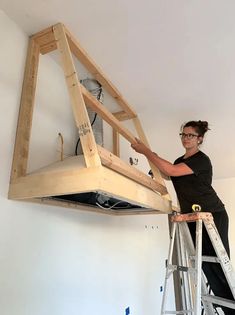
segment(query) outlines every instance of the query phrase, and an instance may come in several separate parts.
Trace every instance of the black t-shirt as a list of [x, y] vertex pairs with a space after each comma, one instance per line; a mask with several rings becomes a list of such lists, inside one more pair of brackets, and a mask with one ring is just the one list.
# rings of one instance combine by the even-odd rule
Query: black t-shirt
[[208, 156], [200, 151], [185, 159], [184, 160], [184, 156], [179, 157], [173, 164], [185, 163], [193, 172], [193, 174], [182, 176], [175, 177], [171, 177], [174, 186], [179, 202], [182, 213], [187, 213], [192, 212], [192, 205], [197, 204], [201, 206], [203, 212], [216, 212], [224, 210], [224, 206], [222, 202], [219, 198], [211, 185], [212, 181], [212, 167], [211, 162]]

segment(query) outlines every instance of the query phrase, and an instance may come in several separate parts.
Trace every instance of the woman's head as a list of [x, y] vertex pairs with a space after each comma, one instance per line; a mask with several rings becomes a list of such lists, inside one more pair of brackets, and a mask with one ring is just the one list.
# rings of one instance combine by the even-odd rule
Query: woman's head
[[208, 123], [207, 121], [203, 121], [199, 120], [200, 121], [190, 121], [184, 124], [181, 129], [182, 131], [180, 135], [181, 135], [182, 142], [185, 148], [196, 147], [202, 144], [205, 133], [209, 130]]
[[184, 129], [186, 127], [192, 127], [198, 135], [198, 136], [203, 137], [205, 133], [209, 130], [208, 123], [207, 121], [203, 121], [199, 120], [200, 121], [190, 121], [184, 124], [182, 129]]

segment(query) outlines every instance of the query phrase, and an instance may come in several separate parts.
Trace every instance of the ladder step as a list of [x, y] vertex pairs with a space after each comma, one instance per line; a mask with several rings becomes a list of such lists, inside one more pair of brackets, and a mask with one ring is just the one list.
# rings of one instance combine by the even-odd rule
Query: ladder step
[[195, 212], [193, 213], [189, 213], [185, 214], [175, 215], [171, 217], [171, 222], [192, 222], [196, 221], [201, 220], [213, 221], [213, 218], [211, 213], [205, 212]]
[[220, 263], [221, 260], [217, 257], [209, 256], [202, 256], [202, 261], [204, 262], [219, 263]]
[[191, 272], [189, 273], [195, 272], [195, 268], [183, 266], [177, 265], [168, 265], [167, 268], [168, 271], [177, 271], [175, 270], [185, 272]]
[[166, 311], [162, 314], [181, 314], [179, 315], [186, 314], [194, 312], [193, 311], [191, 308], [190, 310], [186, 310], [176, 311]]
[[[202, 256], [202, 261], [205, 262], [216, 263], [220, 263], [220, 259], [218, 257], [210, 256]], [[191, 261], [192, 260], [195, 260], [195, 256], [190, 256]]]
[[233, 309], [235, 309], [235, 301], [233, 301], [223, 298], [211, 295], [203, 295], [202, 298], [202, 300], [215, 304], [220, 305], [218, 306], [223, 306]]

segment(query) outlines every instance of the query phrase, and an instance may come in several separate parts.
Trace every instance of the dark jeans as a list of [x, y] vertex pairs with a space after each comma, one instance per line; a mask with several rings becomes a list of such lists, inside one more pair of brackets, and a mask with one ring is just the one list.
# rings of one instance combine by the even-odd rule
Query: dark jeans
[[[203, 270], [207, 278], [209, 284], [215, 296], [217, 296], [232, 300], [234, 300], [232, 293], [228, 285], [224, 274], [220, 264], [214, 263], [203, 262], [202, 265]], [[227, 213], [224, 209], [223, 211], [212, 213], [214, 220], [216, 226], [224, 246], [226, 250], [229, 257], [230, 257], [230, 253], [228, 237], [228, 231], [229, 221]], [[215, 252], [207, 232], [203, 225], [202, 244], [202, 255], [211, 256], [216, 256]], [[187, 225], [189, 225], [190, 232], [192, 237], [195, 245], [195, 239], [196, 223], [192, 222]], [[235, 310], [224, 307], [222, 307], [223, 311], [224, 311], [225, 315], [235, 315]]]

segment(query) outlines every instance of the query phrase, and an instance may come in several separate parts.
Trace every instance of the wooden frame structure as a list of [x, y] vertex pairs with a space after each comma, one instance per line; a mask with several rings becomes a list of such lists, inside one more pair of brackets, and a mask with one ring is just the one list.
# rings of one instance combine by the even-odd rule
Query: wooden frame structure
[[[149, 163], [154, 175], [154, 179], [126, 163], [119, 158], [119, 135], [121, 135], [131, 143], [136, 143], [135, 136], [122, 125], [122, 121], [129, 119], [133, 121], [138, 136], [147, 146], [148, 143], [137, 115], [130, 105], [126, 102], [119, 92], [82, 48], [78, 42], [63, 24], [59, 23], [31, 36], [29, 42], [18, 122], [9, 191], [9, 199], [24, 200], [53, 204], [111, 214], [164, 213], [172, 212], [171, 202], [165, 185], [160, 173], [157, 168]], [[75, 156], [45, 167], [33, 173], [27, 173], [27, 167], [36, 84], [39, 60], [40, 54], [46, 54], [56, 49], [60, 51], [61, 62], [65, 77], [76, 124], [79, 132], [83, 156]], [[54, 196], [90, 192], [97, 192], [133, 203], [143, 208], [121, 211], [110, 209], [103, 209], [78, 205], [63, 200], [59, 201], [50, 197]], [[81, 85], [78, 76], [73, 60], [72, 54], [84, 65], [91, 74], [119, 104], [121, 110], [113, 114], [99, 102], [85, 87]], [[113, 154], [96, 144], [87, 111], [87, 105], [113, 128]]]

